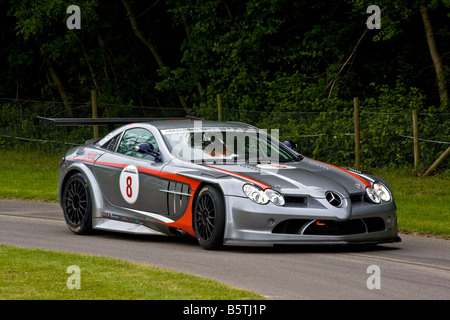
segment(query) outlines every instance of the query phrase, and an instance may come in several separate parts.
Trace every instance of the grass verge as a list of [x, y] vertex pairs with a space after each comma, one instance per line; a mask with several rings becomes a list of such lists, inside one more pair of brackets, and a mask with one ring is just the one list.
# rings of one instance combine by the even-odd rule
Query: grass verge
[[397, 170], [386, 171], [375, 172], [387, 181], [393, 191], [394, 198], [397, 205], [398, 224], [399, 230], [403, 233], [410, 233], [424, 235], [431, 235], [440, 237], [450, 239], [450, 176], [448, 174], [439, 174], [427, 177], [418, 177], [410, 171], [404, 170]]
[[[156, 267], [114, 259], [77, 254], [55, 252], [36, 249], [26, 249], [0, 245], [0, 299], [5, 300], [110, 300], [220, 300], [260, 300], [265, 298], [258, 294], [231, 287], [216, 281]], [[78, 273], [72, 271], [68, 273], [69, 266], [76, 266], [80, 269]], [[79, 289], [75, 286], [79, 284]]]
[[56, 154], [52, 154], [35, 151], [13, 151], [12, 150], [0, 150], [0, 167], [2, 168], [0, 176], [0, 198], [13, 198], [29, 200], [50, 201], [57, 201], [57, 169], [62, 155]]

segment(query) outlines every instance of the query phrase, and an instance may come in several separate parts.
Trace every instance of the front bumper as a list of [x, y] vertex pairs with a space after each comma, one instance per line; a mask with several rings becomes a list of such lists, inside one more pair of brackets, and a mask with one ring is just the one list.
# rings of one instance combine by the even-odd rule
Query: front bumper
[[393, 201], [381, 204], [361, 203], [354, 205], [349, 201], [346, 208], [341, 209], [351, 213], [344, 218], [336, 212], [336, 208], [332, 208], [325, 199], [317, 199], [313, 202], [301, 204], [297, 206], [280, 207], [269, 203], [265, 205], [258, 205], [247, 198], [231, 196], [226, 196], [227, 215], [224, 239], [224, 245], [242, 245], [271, 246], [275, 244], [356, 244], [385, 243], [401, 241], [397, 234], [397, 227], [396, 206]]

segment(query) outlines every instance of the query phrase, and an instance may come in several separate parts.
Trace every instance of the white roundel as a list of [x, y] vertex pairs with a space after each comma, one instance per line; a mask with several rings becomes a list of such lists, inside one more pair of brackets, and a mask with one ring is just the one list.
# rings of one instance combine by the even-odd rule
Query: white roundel
[[123, 169], [120, 175], [119, 181], [120, 189], [122, 196], [127, 203], [131, 204], [135, 203], [138, 197], [139, 191], [139, 177], [138, 170], [134, 165], [129, 165]]

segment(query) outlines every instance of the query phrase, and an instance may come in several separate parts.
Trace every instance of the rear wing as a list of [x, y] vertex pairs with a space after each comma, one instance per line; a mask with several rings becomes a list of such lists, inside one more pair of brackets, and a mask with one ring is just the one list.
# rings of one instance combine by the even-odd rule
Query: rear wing
[[117, 125], [123, 125], [131, 123], [146, 122], [150, 122], [160, 120], [203, 120], [199, 118], [188, 116], [184, 118], [48, 118], [36, 116], [34, 120], [35, 126], [36, 126], [48, 129], [54, 129], [58, 126], [87, 126], [106, 125], [110, 126]]

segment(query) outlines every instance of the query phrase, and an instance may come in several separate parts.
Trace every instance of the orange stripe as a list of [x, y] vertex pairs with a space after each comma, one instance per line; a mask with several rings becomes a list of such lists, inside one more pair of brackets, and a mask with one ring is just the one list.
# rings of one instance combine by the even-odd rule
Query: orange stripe
[[80, 158], [68, 158], [65, 160], [70, 161], [82, 161], [86, 162], [95, 163], [95, 160]]
[[253, 179], [240, 174], [223, 169], [207, 165], [203, 165], [214, 169], [215, 169], [223, 171], [231, 175], [233, 175], [251, 182], [257, 185], [264, 190], [267, 189], [271, 188], [271, 187], [265, 184]]
[[[198, 186], [202, 182], [192, 178], [184, 177], [180, 175], [147, 168], [138, 166], [138, 171], [153, 175], [159, 176], [166, 179], [173, 180], [186, 183], [190, 185], [194, 192]], [[72, 158], [66, 160], [74, 160], [87, 162], [96, 163], [102, 165], [120, 168], [124, 168], [129, 165], [124, 164], [107, 162], [96, 161], [80, 158]]]
[[360, 181], [361, 182], [367, 187], [372, 187], [370, 183], [369, 183], [365, 180], [353, 173], [340, 167], [335, 166], [327, 163], [316, 160], [313, 160], [332, 167], [340, 170], [349, 174]]
[[171, 227], [176, 228], [183, 230], [189, 234], [194, 237], [196, 236], [194, 230], [193, 231], [192, 221], [193, 201], [195, 193], [195, 190], [192, 190], [190, 199], [187, 208], [185, 212], [180, 219], [177, 220], [173, 222], [168, 223], [162, 222], [156, 222], [158, 223], [166, 225]]
[[[193, 200], [195, 192], [201, 181], [171, 173], [163, 172], [158, 170], [150, 169], [142, 167], [137, 167], [138, 171], [149, 174], [159, 176], [166, 179], [173, 180], [189, 184], [191, 187], [191, 196], [186, 210], [182, 217], [176, 221], [170, 223], [166, 223], [157, 221], [154, 223], [158, 223], [181, 229], [185, 231], [192, 236], [196, 237], [192, 226], [192, 212]], [[124, 164], [97, 161], [96, 163], [103, 165], [121, 168], [124, 168], [128, 165]], [[90, 162], [94, 163], [95, 161], [79, 158], [66, 159], [69, 160], [76, 160], [81, 161]]]
[[124, 168], [128, 165], [115, 163], [104, 162], [98, 161], [95, 163], [99, 164], [109, 166], [121, 168]]

